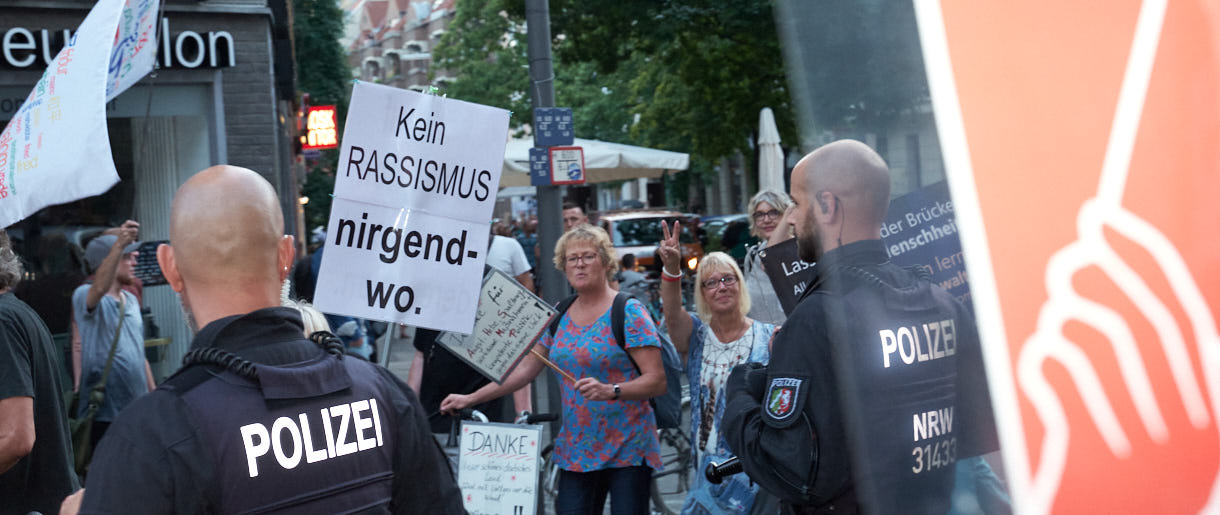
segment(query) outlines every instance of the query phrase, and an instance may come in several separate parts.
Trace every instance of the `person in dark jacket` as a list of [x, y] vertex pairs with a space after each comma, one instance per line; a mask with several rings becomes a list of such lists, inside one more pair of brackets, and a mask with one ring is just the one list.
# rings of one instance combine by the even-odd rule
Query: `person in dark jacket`
[[969, 312], [922, 274], [891, 264], [879, 234], [889, 204], [890, 174], [882, 158], [861, 142], [845, 140], [828, 144], [805, 157], [794, 169], [792, 195], [795, 206], [788, 222], [795, 227], [801, 259], [815, 263], [815, 275], [800, 302], [774, 340], [770, 365], [739, 365], [729, 377], [723, 426], [730, 448], [737, 454], [750, 478], [781, 499], [788, 513], [944, 513], [949, 510], [956, 460], [995, 450], [997, 444], [974, 324]]
[[135, 401], [116, 419], [94, 454], [86, 489], [64, 500], [63, 512], [74, 513], [77, 505], [87, 513], [216, 513], [270, 511], [313, 513], [464, 513], [460, 493], [444, 455], [432, 437], [417, 399], [407, 386], [383, 368], [343, 354], [340, 344], [332, 338], [306, 339], [298, 310], [280, 306], [281, 285], [294, 260], [293, 237], [284, 235], [280, 205], [270, 184], [254, 171], [219, 165], [196, 174], [177, 191], [171, 208], [170, 244], [158, 248], [158, 260], [170, 286], [181, 295], [184, 311], [198, 332], [181, 370], [153, 392]]

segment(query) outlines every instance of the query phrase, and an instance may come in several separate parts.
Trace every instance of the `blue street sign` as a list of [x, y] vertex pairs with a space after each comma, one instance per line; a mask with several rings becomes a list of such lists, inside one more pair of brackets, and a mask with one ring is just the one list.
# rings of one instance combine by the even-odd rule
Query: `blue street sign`
[[543, 147], [533, 147], [529, 149], [531, 186], [552, 186], [549, 162], [549, 153], [547, 148]]
[[571, 108], [535, 108], [534, 113], [534, 133], [535, 145], [539, 147], [556, 146], [566, 146], [574, 144], [573, 113]]

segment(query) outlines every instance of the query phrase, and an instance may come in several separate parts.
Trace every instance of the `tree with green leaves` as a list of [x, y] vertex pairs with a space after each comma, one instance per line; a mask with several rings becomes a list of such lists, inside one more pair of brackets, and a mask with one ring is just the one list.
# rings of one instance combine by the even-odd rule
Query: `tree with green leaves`
[[[336, 105], [340, 132], [346, 115], [350, 91], [350, 76], [343, 49], [339, 42], [343, 32], [343, 12], [338, 6], [337, 0], [292, 0], [293, 22], [298, 92], [309, 94], [311, 105]], [[306, 230], [320, 226], [325, 227], [328, 222], [334, 181], [332, 165], [338, 158], [337, 150], [323, 151], [321, 158], [311, 161], [302, 193], [311, 200], [304, 206]]]
[[[555, 62], [557, 105], [573, 107], [577, 135], [691, 153], [693, 174], [710, 175], [715, 161], [738, 152], [753, 157], [759, 112], [764, 106], [773, 108], [782, 137], [794, 143], [795, 129], [770, 2], [763, 0], [728, 0], [712, 3], [696, 0], [591, 2], [552, 0], [550, 4]], [[529, 83], [523, 2], [503, 0], [459, 0], [455, 17], [433, 55], [438, 67], [454, 71], [458, 78], [447, 92], [453, 97], [512, 109], [514, 127], [529, 123]]]

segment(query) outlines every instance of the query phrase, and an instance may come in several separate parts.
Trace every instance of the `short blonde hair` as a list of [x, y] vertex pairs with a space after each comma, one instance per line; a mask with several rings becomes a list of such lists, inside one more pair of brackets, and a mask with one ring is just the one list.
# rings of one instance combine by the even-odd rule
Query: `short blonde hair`
[[571, 229], [562, 235], [556, 244], [553, 257], [554, 265], [558, 270], [566, 272], [566, 255], [568, 247], [577, 244], [589, 244], [597, 251], [602, 264], [606, 269], [607, 281], [612, 279], [619, 269], [617, 254], [607, 232], [602, 228], [587, 224], [582, 224]]
[[744, 284], [744, 277], [739, 267], [734, 259], [726, 253], [717, 251], [706, 254], [700, 261], [696, 272], [695, 293], [695, 299], [696, 311], [706, 324], [710, 322], [712, 314], [704, 296], [703, 281], [709, 278], [713, 273], [731, 271], [737, 278], [739, 311], [744, 315], [748, 313], [751, 306], [749, 294]]
[[287, 299], [284, 303], [285, 307], [295, 308], [300, 312], [304, 328], [304, 335], [307, 337], [316, 332], [322, 331], [331, 332], [332, 331], [325, 316], [310, 303], [302, 300], [297, 300]]
[[759, 192], [752, 197], [748, 205], [748, 216], [750, 233], [756, 237], [762, 238], [762, 234], [759, 234], [753, 214], [758, 205], [764, 202], [769, 204], [775, 208], [782, 215], [793, 203], [789, 195], [781, 191], [768, 189]]

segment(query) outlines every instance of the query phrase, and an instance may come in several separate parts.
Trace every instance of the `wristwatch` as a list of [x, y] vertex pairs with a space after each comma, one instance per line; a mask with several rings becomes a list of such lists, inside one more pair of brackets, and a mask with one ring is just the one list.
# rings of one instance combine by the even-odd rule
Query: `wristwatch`
[[612, 400], [618, 400], [621, 394], [621, 389], [619, 385], [617, 384], [613, 384], [613, 390], [614, 394]]

